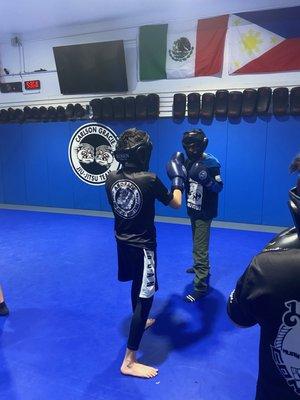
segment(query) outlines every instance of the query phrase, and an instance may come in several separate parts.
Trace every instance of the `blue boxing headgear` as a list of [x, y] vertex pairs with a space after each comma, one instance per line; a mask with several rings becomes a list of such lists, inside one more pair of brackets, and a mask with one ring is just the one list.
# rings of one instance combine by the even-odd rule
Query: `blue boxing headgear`
[[149, 163], [153, 146], [149, 136], [146, 132], [139, 130], [135, 128], [131, 128], [123, 132], [118, 141], [114, 155], [117, 161], [122, 164], [123, 167], [133, 167], [138, 169], [142, 171], [147, 171], [149, 168]]
[[202, 155], [206, 148], [208, 144], [208, 139], [204, 133], [201, 129], [197, 129], [189, 131], [188, 131], [184, 133], [183, 137], [182, 142], [183, 147], [186, 153], [188, 158], [192, 161], [197, 161]]

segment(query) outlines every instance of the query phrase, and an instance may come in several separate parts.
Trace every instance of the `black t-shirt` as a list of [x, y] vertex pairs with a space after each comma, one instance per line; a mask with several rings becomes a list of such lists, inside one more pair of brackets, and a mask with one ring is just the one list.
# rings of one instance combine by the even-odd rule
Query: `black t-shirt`
[[[209, 220], [217, 216], [218, 206], [218, 193], [215, 192], [195, 181], [188, 176], [185, 187], [186, 191], [186, 198], [187, 212], [190, 218], [198, 219]], [[220, 164], [216, 158], [212, 155], [205, 152], [203, 158], [201, 161], [207, 169], [207, 171], [211, 178], [219, 185], [221, 190], [223, 187], [223, 183], [220, 174]], [[188, 174], [194, 162], [193, 162], [188, 159], [185, 162], [185, 166], [188, 172]]]
[[[238, 282], [236, 288], [230, 296], [228, 303], [228, 313], [232, 320], [242, 326], [249, 327], [258, 323], [261, 328], [259, 359], [259, 373], [257, 387], [256, 400], [300, 400], [300, 248], [280, 248], [284, 238], [280, 234], [265, 250], [254, 258]], [[296, 233], [289, 231], [285, 240], [286, 244], [299, 239], [295, 237]]]
[[117, 241], [139, 247], [144, 247], [152, 249], [156, 247], [156, 231], [154, 223], [155, 211], [155, 198], [167, 206], [174, 197], [154, 173], [142, 171], [142, 172], [132, 169], [121, 170], [111, 172], [108, 177], [106, 183], [106, 190], [109, 202], [115, 217], [115, 234]]

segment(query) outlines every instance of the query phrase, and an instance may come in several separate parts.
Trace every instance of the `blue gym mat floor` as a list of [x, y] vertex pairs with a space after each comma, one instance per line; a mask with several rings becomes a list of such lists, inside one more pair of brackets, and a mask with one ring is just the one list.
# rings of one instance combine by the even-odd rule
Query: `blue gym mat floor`
[[191, 285], [193, 275], [184, 272], [192, 263], [190, 226], [156, 222], [158, 241], [158, 276], [160, 288], [155, 297], [151, 315], [157, 319], [156, 324], [144, 334], [139, 354], [141, 361], [159, 368], [158, 377], [148, 380], [123, 376], [118, 371], [124, 354], [130, 318], [130, 283], [117, 282], [116, 250], [113, 229], [113, 220], [109, 218], [12, 210], [0, 210], [1, 226], [0, 242], [1, 256], [0, 279], [10, 311], [9, 317], [0, 319], [0, 398], [4, 400], [117, 400], [121, 399], [140, 400], [254, 400], [257, 373], [259, 328], [241, 329], [234, 326], [226, 315], [226, 301], [237, 280], [252, 258], [276, 234], [219, 228], [212, 228], [211, 241], [211, 293], [195, 305], [183, 302], [183, 295]]

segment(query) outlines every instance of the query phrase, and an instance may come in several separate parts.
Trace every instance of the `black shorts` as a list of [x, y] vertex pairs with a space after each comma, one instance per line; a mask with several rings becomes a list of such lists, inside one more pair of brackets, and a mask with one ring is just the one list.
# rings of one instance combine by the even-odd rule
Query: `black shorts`
[[118, 281], [128, 281], [133, 280], [140, 284], [140, 292], [139, 297], [144, 298], [150, 298], [158, 288], [156, 269], [156, 250], [152, 250], [119, 243], [117, 243], [118, 259]]

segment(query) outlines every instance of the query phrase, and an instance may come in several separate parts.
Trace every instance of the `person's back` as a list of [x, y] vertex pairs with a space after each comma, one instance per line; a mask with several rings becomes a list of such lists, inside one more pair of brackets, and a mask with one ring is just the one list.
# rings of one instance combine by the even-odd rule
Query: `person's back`
[[[231, 295], [228, 304], [228, 313], [232, 320], [241, 326], [249, 327], [258, 323], [261, 328], [259, 358], [259, 374], [257, 384], [256, 400], [294, 400], [300, 398], [300, 245], [299, 232], [295, 227], [281, 233], [267, 245], [263, 251], [254, 258], [238, 282], [234, 291]], [[296, 196], [291, 190], [290, 195]]]
[[246, 285], [253, 286], [247, 298], [249, 311], [253, 316], [253, 321], [258, 322], [261, 328], [259, 374], [257, 386], [257, 399], [272, 400], [288, 400], [297, 398], [297, 390], [300, 396], [300, 249], [293, 249], [285, 250], [279, 249], [259, 254], [254, 258], [248, 272]]
[[130, 245], [141, 247], [147, 246], [153, 249], [156, 245], [156, 232], [154, 224], [155, 210], [155, 198], [167, 204], [169, 203], [171, 198], [169, 194], [162, 190], [160, 181], [156, 174], [145, 171], [139, 171], [135, 168], [122, 168], [121, 170], [112, 172], [108, 175], [107, 183], [109, 203], [111, 203], [115, 218], [115, 234], [118, 242], [125, 242]]

